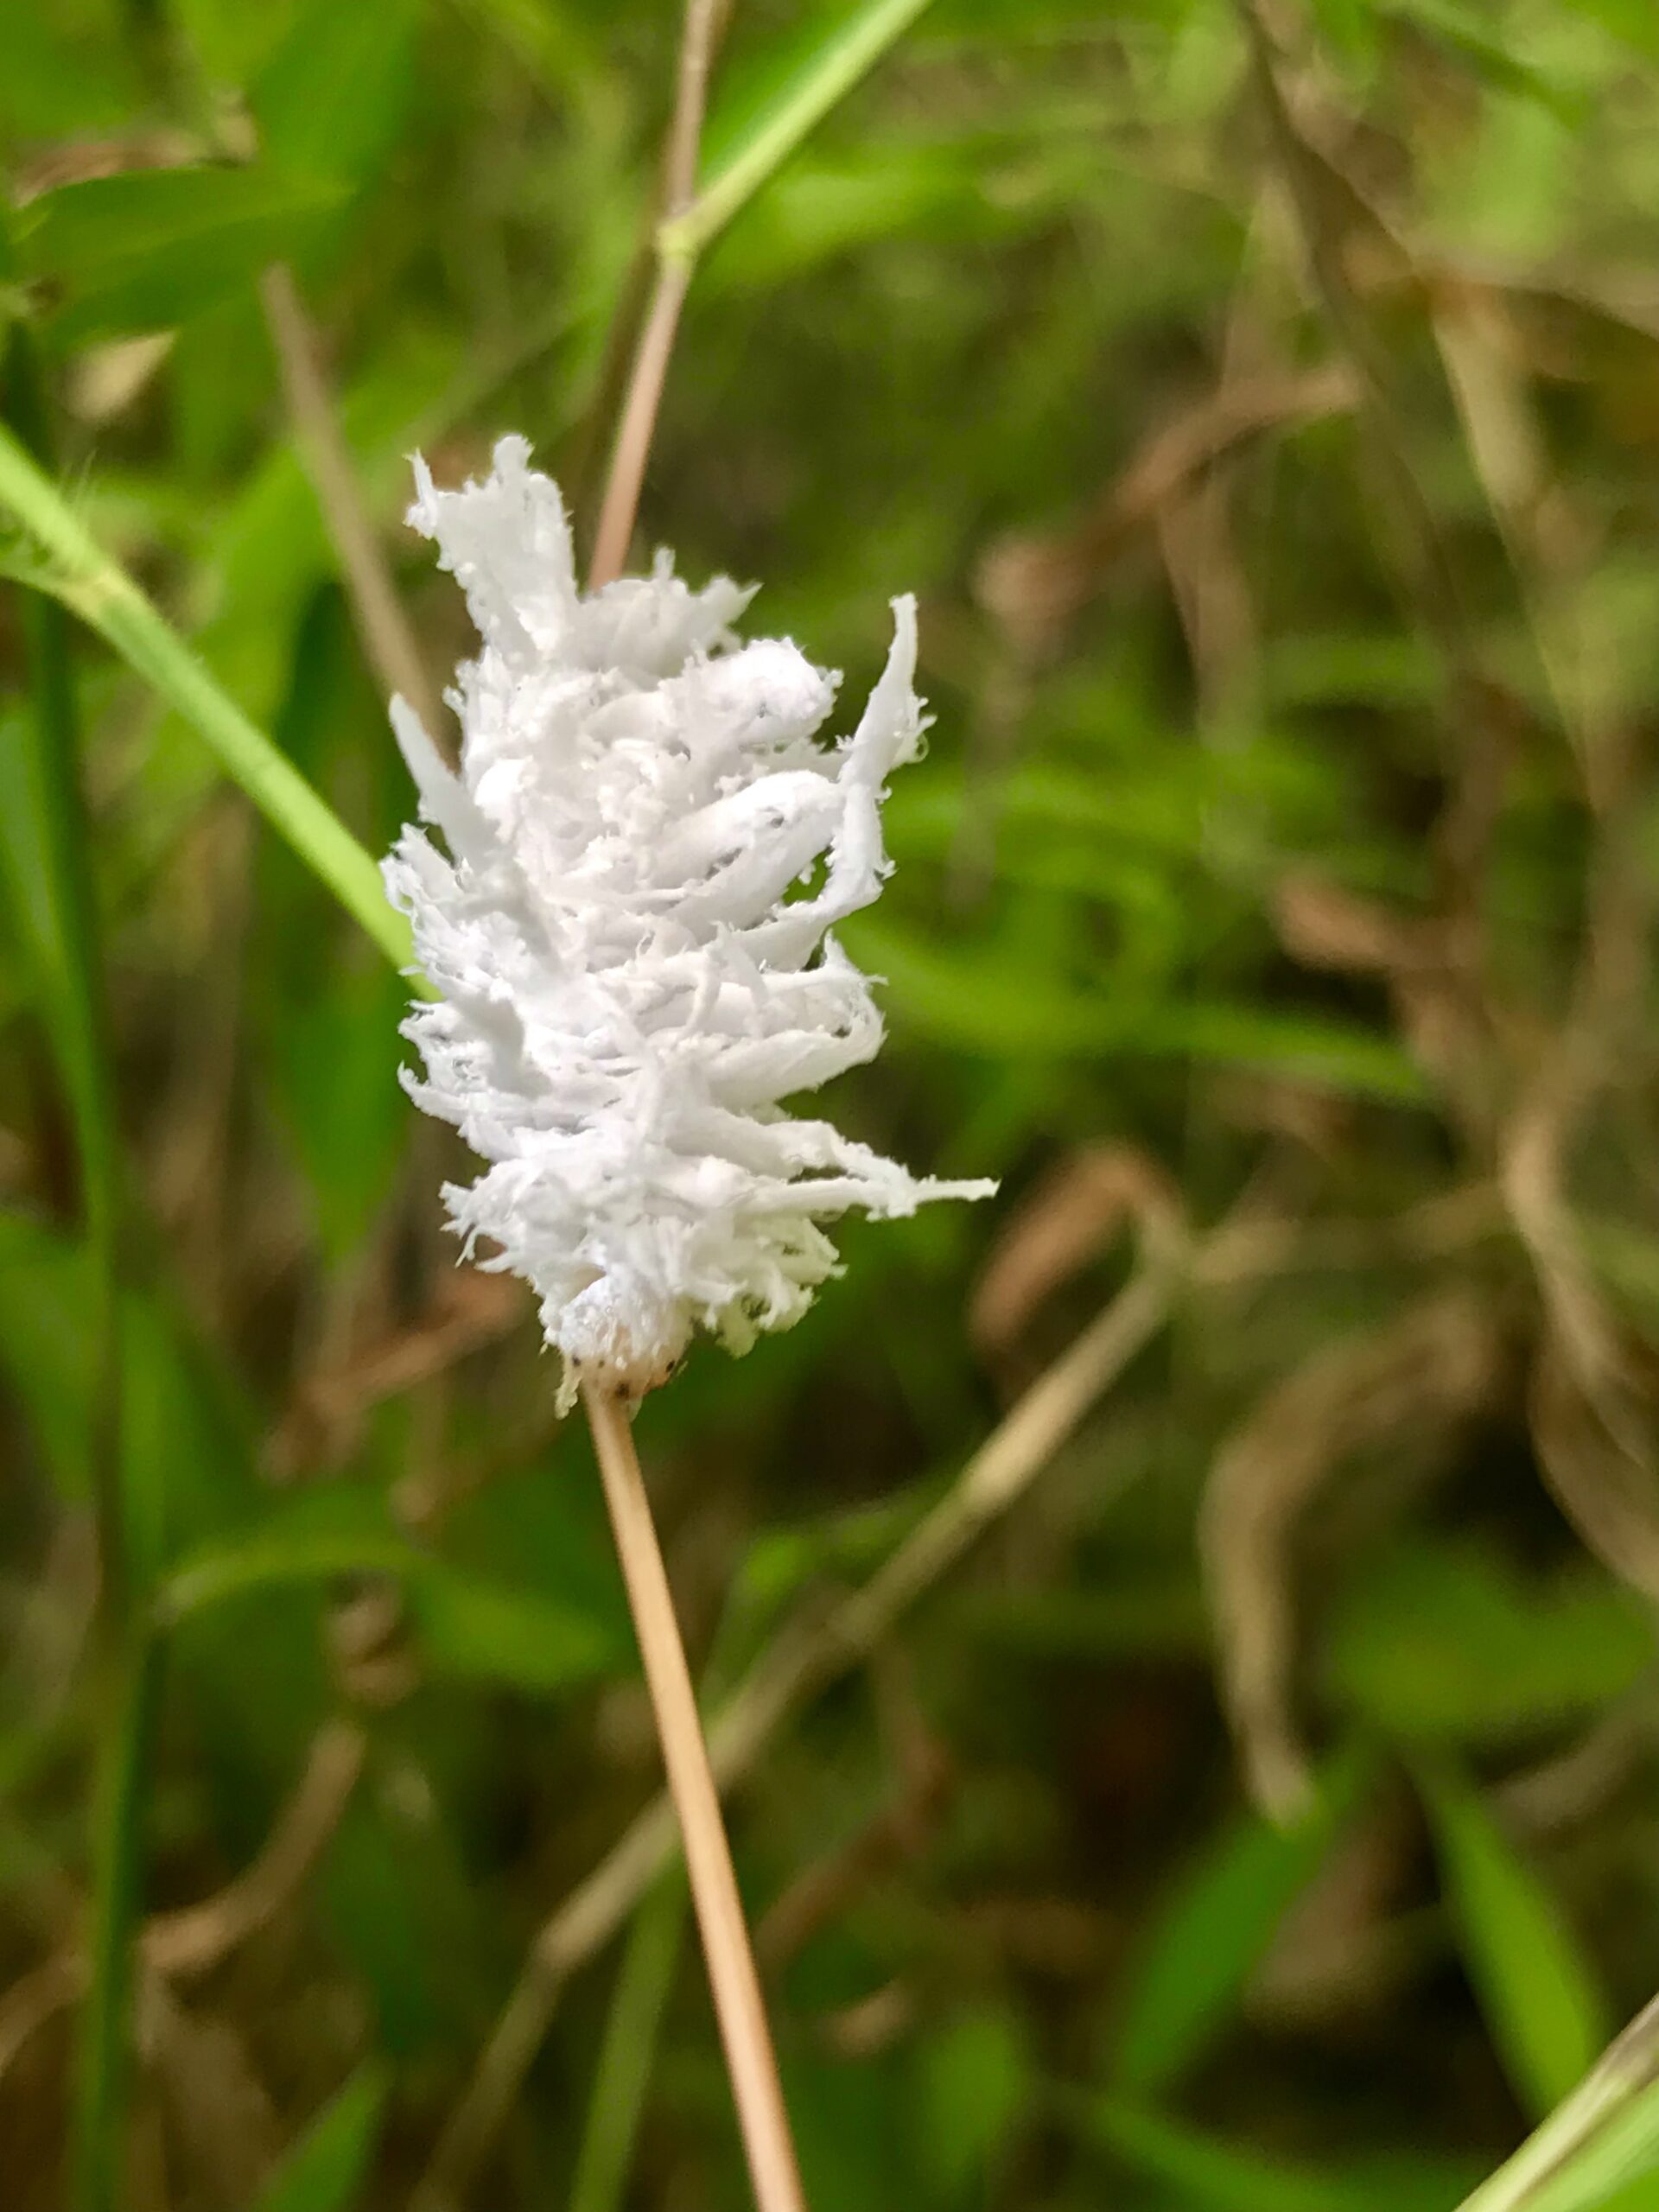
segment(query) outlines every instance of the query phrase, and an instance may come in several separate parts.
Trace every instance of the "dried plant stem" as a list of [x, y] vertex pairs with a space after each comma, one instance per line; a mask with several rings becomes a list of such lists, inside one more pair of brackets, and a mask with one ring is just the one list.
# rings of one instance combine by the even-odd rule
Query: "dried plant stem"
[[1338, 243], [1322, 213], [1317, 166], [1293, 115], [1281, 79], [1274, 41], [1257, 0], [1236, 0], [1260, 105], [1313, 283], [1330, 327], [1357, 376], [1382, 472], [1378, 483], [1389, 499], [1413, 605], [1458, 683], [1473, 684], [1482, 673], [1465, 605], [1466, 595], [1421, 476], [1407, 425], [1394, 395], [1386, 359], [1350, 282]]
[[[861, 1662], [906, 1612], [1027, 1490], [1103, 1393], [1160, 1329], [1185, 1277], [1218, 1287], [1281, 1265], [1289, 1234], [1281, 1223], [1255, 1219], [1241, 1209], [1190, 1256], [1173, 1251], [1148, 1257], [1112, 1302], [1023, 1395], [967, 1463], [956, 1482], [870, 1580], [820, 1618], [797, 1619], [760, 1657], [710, 1724], [709, 1762], [722, 1792], [743, 1780], [789, 1718], [816, 1694]], [[614, 1936], [673, 1855], [676, 1836], [671, 1808], [659, 1796], [639, 1815], [601, 1861], [548, 1917], [446, 2128], [415, 2200], [417, 2212], [453, 2212], [501, 2126], [548, 2031], [568, 1978]]]
[[690, 1883], [759, 2212], [805, 2212], [805, 2205], [758, 1977], [693, 1689], [626, 1405], [615, 1395], [589, 1385], [584, 1397], [684, 1848]]
[[[669, 363], [696, 260], [696, 250], [664, 247], [659, 232], [655, 285], [634, 359], [604, 494], [589, 571], [589, 588], [596, 589], [617, 578], [626, 563]], [[664, 222], [671, 223], [685, 213], [693, 199], [708, 79], [724, 0], [687, 0], [678, 68], [676, 102], [665, 149], [662, 200]]]
[[300, 453], [340, 562], [341, 575], [359, 637], [378, 681], [388, 693], [401, 693], [435, 739], [440, 739], [445, 721], [437, 690], [429, 675], [366, 508], [319, 359], [315, 332], [290, 270], [278, 264], [265, 271], [260, 293]]
[[356, 1722], [337, 1719], [326, 1724], [315, 1736], [299, 1783], [255, 1859], [221, 1891], [202, 1903], [151, 1916], [143, 1929], [142, 1949], [145, 1966], [171, 1979], [200, 1975], [212, 1970], [275, 1917], [298, 1891], [333, 1837], [362, 1776], [368, 1739]]
[[617, 578], [626, 562], [643, 485], [646, 461], [681, 312], [692, 273], [690, 262], [659, 263], [650, 308], [637, 350], [601, 507], [589, 572], [589, 588], [596, 589]]
[[[615, 1395], [588, 1387], [584, 1397], [661, 1741], [752, 2182], [760, 2212], [804, 2212], [804, 2199], [760, 1989], [702, 1726], [626, 1408]], [[667, 372], [696, 259], [694, 251], [666, 251], [658, 244], [654, 287], [632, 368], [601, 506], [588, 576], [589, 589], [598, 589], [619, 576], [626, 561]], [[722, 0], [687, 0], [674, 110], [664, 158], [663, 213], [669, 221], [683, 214], [693, 198], [709, 72], [724, 8]]]
[[[1628, 2155], [1630, 2146], [1618, 2142], [1618, 2122], [1634, 2123], [1637, 2141], [1651, 2142], [1652, 2125], [1649, 2107], [1659, 2082], [1659, 1999], [1654, 1999], [1621, 2031], [1573, 2091], [1554, 2109], [1507, 2162], [1464, 2200], [1458, 2212], [1525, 2212], [1529, 2206], [1564, 2208], [1601, 2203], [1617, 2183], [1631, 2180], [1647, 2162]], [[1563, 2183], [1558, 2194], [1551, 2183]]]
[[[198, 1976], [211, 1971], [272, 1919], [290, 1901], [332, 1838], [360, 1777], [367, 1745], [362, 1730], [351, 1722], [327, 1724], [315, 1738], [302, 1780], [257, 1858], [222, 1891], [198, 1904], [149, 1916], [136, 1946], [144, 1983]], [[92, 1982], [93, 1961], [86, 1948], [72, 1943], [0, 1994], [0, 2083], [29, 2040], [55, 2015], [85, 2002]]]

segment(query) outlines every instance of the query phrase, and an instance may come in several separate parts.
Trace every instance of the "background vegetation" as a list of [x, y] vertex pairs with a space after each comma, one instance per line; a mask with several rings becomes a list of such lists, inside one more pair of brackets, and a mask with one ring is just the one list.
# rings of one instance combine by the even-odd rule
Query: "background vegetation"
[[[734, 1821], [816, 2212], [1450, 2208], [1561, 2095], [1658, 1984], [1659, 1213], [1650, 938], [1659, 879], [1659, 22], [1645, 0], [942, 1], [929, 8], [740, 0], [720, 55], [704, 172], [746, 152], [861, 24], [875, 64], [742, 208], [696, 275], [646, 486], [640, 543], [766, 584], [755, 614], [861, 685], [880, 661], [890, 592], [918, 590], [933, 750], [891, 800], [895, 883], [845, 939], [887, 982], [891, 1047], [836, 1110], [917, 1167], [1004, 1178], [996, 1205], [845, 1236], [848, 1272], [801, 1328], [738, 1363], [703, 1351], [641, 1419], [689, 1633], [715, 1702], [741, 1682]], [[435, 1186], [461, 1164], [397, 1088], [398, 977], [232, 784], [168, 681], [39, 518], [11, 537], [0, 625], [1, 1173], [0, 2180], [10, 2212], [118, 2203], [136, 2212], [738, 2205], [744, 2184], [701, 1970], [656, 1828], [607, 1856], [657, 1786], [656, 1755], [585, 1438], [552, 1419], [552, 1379], [518, 1287], [453, 1267]], [[450, 480], [522, 429], [590, 528], [643, 285], [679, 22], [663, 0], [15, 0], [0, 12], [7, 424], [245, 712], [377, 853], [410, 807], [348, 524], [356, 502], [413, 618], [429, 686], [468, 647], [460, 598], [398, 521], [415, 446]]]

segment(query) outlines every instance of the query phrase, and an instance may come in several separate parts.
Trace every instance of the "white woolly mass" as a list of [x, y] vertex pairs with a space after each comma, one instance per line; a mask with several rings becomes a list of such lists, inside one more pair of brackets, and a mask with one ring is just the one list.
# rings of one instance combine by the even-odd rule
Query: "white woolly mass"
[[451, 774], [409, 705], [395, 699], [391, 718], [429, 820], [449, 849], [407, 828], [383, 868], [390, 899], [411, 919], [418, 961], [441, 997], [416, 1006], [404, 1026], [427, 1069], [404, 1084], [422, 1108], [456, 1125], [489, 1166], [474, 1184], [443, 1192], [469, 1255], [480, 1236], [499, 1248], [484, 1264], [522, 1274], [537, 1291], [546, 1337], [565, 1355], [567, 1392], [588, 1371], [634, 1391], [662, 1379], [701, 1324], [736, 1350], [798, 1319], [836, 1262], [819, 1221], [854, 1207], [893, 1217], [934, 1198], [986, 1196], [995, 1185], [921, 1179], [823, 1121], [789, 1118], [779, 1103], [875, 1055], [882, 1030], [868, 983], [826, 931], [876, 898], [887, 869], [878, 813], [887, 776], [920, 749], [913, 600], [896, 600], [894, 645], [855, 733], [830, 751], [816, 742], [838, 683], [784, 639], [739, 644], [729, 629], [752, 594], [722, 577], [693, 593], [659, 555], [653, 575], [581, 594], [558, 489], [529, 466], [525, 441], [504, 438], [487, 480], [439, 492], [419, 459], [410, 517], [461, 584], [484, 645], [449, 696], [464, 730], [460, 775]]

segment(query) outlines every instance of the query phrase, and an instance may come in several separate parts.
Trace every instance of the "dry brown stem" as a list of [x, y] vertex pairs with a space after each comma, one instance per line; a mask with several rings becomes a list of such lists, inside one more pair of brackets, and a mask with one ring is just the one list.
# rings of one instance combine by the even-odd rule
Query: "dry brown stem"
[[[333, 1834], [360, 1777], [366, 1747], [362, 1732], [348, 1722], [327, 1725], [315, 1739], [303, 1776], [257, 1857], [228, 1886], [200, 1905], [153, 1916], [145, 1926], [138, 1948], [142, 1966], [149, 1982], [205, 1974], [270, 1923], [296, 1891]], [[56, 2014], [80, 2002], [91, 1978], [85, 1952], [71, 1945], [16, 1982], [0, 1999], [0, 2079], [33, 2036]]]
[[281, 2154], [282, 2132], [276, 2109], [240, 2029], [221, 2012], [193, 2010], [181, 2003], [165, 1978], [151, 1972], [144, 1977], [137, 2010], [139, 2041], [164, 2103], [168, 2130], [208, 2203], [245, 2205], [256, 2202]]
[[347, 1721], [335, 1721], [318, 1732], [299, 1784], [258, 1855], [237, 1879], [201, 1904], [153, 1916], [144, 1929], [141, 1949], [146, 1963], [168, 1979], [207, 1973], [270, 1921], [299, 1887], [333, 1834], [361, 1777], [367, 1746], [362, 1730]]
[[[603, 498], [589, 572], [589, 588], [597, 589], [620, 575], [626, 561], [666, 374], [692, 270], [690, 261], [659, 255], [654, 289], [638, 346]], [[721, 0], [687, 0], [674, 110], [665, 155], [662, 214], [666, 220], [683, 213], [692, 201], [709, 73], [722, 10]]]
[[1650, 1409], [1621, 1376], [1603, 1370], [1589, 1380], [1560, 1332], [1547, 1320], [1544, 1338], [1535, 1356], [1529, 1396], [1529, 1414], [1538, 1463], [1553, 1495], [1586, 1545], [1612, 1573], [1659, 1602], [1659, 1509], [1655, 1499], [1655, 1469], [1659, 1464]]
[[950, 1793], [953, 1770], [941, 1750], [930, 1743], [901, 1777], [896, 1792], [841, 1844], [803, 1869], [772, 1906], [756, 1933], [756, 1949], [770, 1972], [776, 1970], [844, 1912], [850, 1902], [890, 1869], [912, 1858], [927, 1840]]
[[1380, 958], [1419, 1056], [1440, 1071], [1465, 1121], [1497, 1150], [1500, 1191], [1539, 1287], [1544, 1319], [1530, 1395], [1535, 1445], [1545, 1478], [1586, 1542], [1611, 1568], [1649, 1594], [1659, 1592], [1659, 1513], [1653, 1503], [1656, 1447], [1645, 1395], [1584, 1252], [1569, 1199], [1567, 1162], [1580, 1128], [1613, 1072], [1643, 1002], [1649, 899], [1625, 851], [1619, 810], [1629, 772], [1627, 733], [1594, 724], [1578, 673], [1573, 589], [1595, 552], [1595, 531], [1555, 477], [1526, 384], [1520, 336], [1504, 282], [1491, 273], [1419, 258], [1293, 119], [1255, 0], [1240, 0], [1266, 111], [1329, 319], [1361, 365], [1418, 544], [1419, 611], [1430, 621], [1456, 607], [1446, 563], [1389, 409], [1346, 266], [1353, 237], [1382, 243], [1421, 297], [1432, 324], [1468, 453], [1509, 560], [1535, 652], [1579, 766], [1596, 840], [1579, 965], [1567, 1014], [1550, 1037], [1533, 1027], [1510, 1039], [1513, 1100], [1498, 1117], [1493, 1084], [1479, 1075], [1484, 1016], [1478, 967], [1479, 884], [1501, 795], [1514, 709], [1474, 664], [1466, 631], [1440, 624], [1465, 723], [1451, 793], [1436, 838], [1445, 911], [1417, 935], [1440, 946], [1440, 965], [1402, 952], [1402, 932]]
[[588, 1383], [583, 1394], [678, 1822], [713, 1996], [759, 2212], [804, 2212], [805, 2204], [765, 2008], [696, 1702], [632, 1431], [630, 1409], [618, 1395]]
[[1079, 524], [1059, 534], [1009, 535], [991, 545], [975, 579], [976, 595], [1027, 659], [1041, 659], [1057, 649], [1075, 615], [1099, 588], [1103, 574], [1133, 533], [1153, 525], [1162, 510], [1195, 488], [1205, 473], [1251, 437], [1278, 427], [1352, 410], [1360, 388], [1351, 367], [1330, 362], [1306, 372], [1258, 376], [1233, 381], [1160, 424]]
[[1291, 1541], [1307, 1505], [1332, 1471], [1351, 1452], [1412, 1427], [1440, 1432], [1469, 1414], [1490, 1390], [1500, 1350], [1495, 1325], [1471, 1294], [1459, 1291], [1427, 1300], [1386, 1330], [1339, 1341], [1322, 1350], [1271, 1390], [1219, 1454], [1209, 1478], [1200, 1518], [1200, 1548], [1216, 1618], [1225, 1699], [1254, 1796], [1275, 1817], [1290, 1817], [1306, 1802], [1309, 1788], [1307, 1761], [1291, 1711], [1289, 1682], [1294, 1638]]
[[1639, 1773], [1650, 1770], [1659, 1742], [1659, 1686], [1649, 1674], [1595, 1719], [1577, 1738], [1535, 1764], [1505, 1777], [1494, 1793], [1505, 1821], [1537, 1836], [1585, 1830], [1605, 1815], [1608, 1807]]
[[[583, 1393], [656, 1717], [753, 2185], [760, 2212], [804, 2212], [804, 2199], [760, 1985], [693, 1689], [626, 1409], [617, 1396], [589, 1386]], [[693, 266], [690, 259], [658, 252], [653, 293], [638, 345], [597, 527], [588, 586], [599, 589], [620, 575], [627, 557], [666, 374]], [[693, 199], [709, 69], [724, 14], [724, 0], [686, 0], [674, 109], [665, 149], [661, 214], [669, 220], [685, 211]]]
[[1580, 1236], [1570, 1197], [1571, 1160], [1581, 1128], [1618, 1075], [1643, 1026], [1648, 991], [1651, 900], [1645, 867], [1632, 852], [1629, 829], [1630, 766], [1624, 732], [1580, 724], [1573, 732], [1594, 840], [1577, 964], [1567, 1014], [1548, 1041], [1535, 1041], [1500, 1144], [1499, 1187], [1537, 1283], [1543, 1316], [1529, 1408], [1538, 1462], [1556, 1499], [1586, 1544], [1611, 1570], [1650, 1597], [1659, 1595], [1659, 1508], [1654, 1501], [1659, 1447], [1644, 1362], [1607, 1306]]
[[[1262, 712], [1261, 615], [1254, 584], [1240, 556], [1233, 508], [1234, 470], [1223, 463], [1194, 484], [1179, 486], [1158, 510], [1154, 525], [1174, 605], [1185, 635], [1201, 727], [1212, 744], [1239, 722], [1249, 722]], [[1263, 245], [1274, 217], [1271, 192], [1262, 190], [1249, 220], [1241, 264], [1220, 346], [1217, 391], [1222, 404], [1235, 389], [1287, 367], [1258, 306]]]
[[[1381, 343], [1354, 272], [1364, 258], [1381, 259], [1423, 296], [1427, 281], [1407, 247], [1322, 140], [1335, 137], [1318, 90], [1293, 111], [1296, 92], [1308, 92], [1309, 71], [1292, 87], [1257, 0], [1236, 0], [1270, 147], [1294, 223], [1307, 273], [1331, 331], [1358, 379], [1372, 477], [1403, 597], [1442, 658], [1447, 679], [1442, 741], [1446, 793], [1433, 840], [1442, 928], [1456, 990], [1441, 995], [1440, 1007], [1456, 1008], [1458, 1035], [1442, 1040], [1449, 1102], [1471, 1134], [1490, 1137], [1492, 1117], [1483, 1068], [1487, 1004], [1484, 914], [1479, 896], [1485, 858], [1500, 808], [1512, 741], [1524, 712], [1513, 693], [1490, 671], [1467, 610], [1462, 579], [1429, 494], [1410, 412], [1398, 403], [1386, 347]], [[1447, 384], [1447, 414], [1455, 414], [1455, 396]]]
[[385, 554], [365, 505], [320, 360], [317, 337], [290, 271], [279, 264], [268, 270], [261, 283], [262, 297], [298, 448], [337, 555], [355, 626], [377, 680], [388, 695], [402, 694], [435, 741], [442, 743], [447, 722], [442, 706], [394, 586]]
[[[1241, 1209], [1184, 1263], [1173, 1251], [1146, 1259], [1123, 1290], [1024, 1394], [964, 1467], [956, 1483], [869, 1581], [817, 1620], [796, 1620], [762, 1656], [709, 1726], [709, 1763], [722, 1792], [743, 1780], [791, 1715], [821, 1690], [864, 1661], [912, 1605], [960, 1560], [981, 1534], [1024, 1495], [1102, 1394], [1158, 1332], [1171, 1311], [1184, 1278], [1219, 1285], [1281, 1262], [1287, 1243], [1281, 1224], [1249, 1217]], [[613, 1936], [673, 1854], [676, 1830], [671, 1805], [660, 1796], [637, 1816], [604, 1859], [542, 1926], [515, 1987], [441, 2139], [416, 2200], [420, 2212], [452, 2212], [488, 2151], [548, 2031], [567, 1979]]]
[[266, 1452], [266, 1465], [277, 1480], [290, 1478], [302, 1469], [338, 1462], [354, 1448], [364, 1421], [376, 1405], [394, 1395], [439, 1380], [468, 1354], [505, 1336], [524, 1323], [528, 1303], [524, 1287], [516, 1278], [471, 1269], [453, 1269], [437, 1277], [424, 1310], [409, 1323], [382, 1323], [368, 1341], [338, 1349], [330, 1344], [310, 1371], [302, 1376]]
[[0, 2076], [3, 2080], [29, 2041], [56, 2015], [81, 2001], [90, 1978], [87, 1960], [79, 1952], [66, 1950], [49, 1959], [13, 1983], [0, 1999]]
[[969, 1332], [983, 1351], [997, 1354], [1009, 1350], [1044, 1300], [1115, 1242], [1126, 1217], [1135, 1219], [1149, 1249], [1170, 1247], [1184, 1235], [1180, 1197], [1157, 1161], [1135, 1147], [1100, 1145], [1081, 1147], [1065, 1155], [1021, 1201], [1001, 1228], [976, 1287], [969, 1310]]
[[[1280, 77], [1280, 57], [1256, 0], [1236, 0], [1262, 111], [1311, 276], [1329, 325], [1357, 377], [1398, 537], [1398, 550], [1418, 613], [1462, 686], [1477, 683], [1478, 664], [1459, 575], [1416, 466], [1405, 420], [1394, 401], [1386, 361], [1351, 281], [1344, 236], [1351, 212], [1371, 213], [1340, 172], [1326, 165], [1299, 123]], [[1339, 198], [1342, 215], [1332, 219]]]

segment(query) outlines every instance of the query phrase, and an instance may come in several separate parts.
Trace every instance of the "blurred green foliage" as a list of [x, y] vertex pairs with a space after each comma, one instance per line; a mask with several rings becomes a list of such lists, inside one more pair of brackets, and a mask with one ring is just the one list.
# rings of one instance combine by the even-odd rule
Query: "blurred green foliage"
[[[1162, 1235], [1191, 1272], [1166, 1325], [969, 1559], [776, 1738], [735, 1804], [737, 1847], [816, 2212], [1452, 2207], [1659, 1984], [1659, 1178], [1650, 972], [1659, 848], [1659, 17], [1645, 0], [736, 0], [704, 142], [718, 177], [878, 18], [916, 16], [712, 244], [682, 326], [648, 481], [639, 548], [762, 581], [765, 626], [844, 670], [849, 697], [874, 672], [892, 591], [923, 607], [924, 685], [937, 718], [888, 810], [898, 874], [852, 954], [888, 980], [880, 1067], [843, 1084], [836, 1110], [918, 1168], [1000, 1175], [993, 1207], [847, 1232], [846, 1278], [748, 1359], [701, 1352], [640, 1420], [685, 1618], [713, 1691], [877, 1567]], [[460, 1158], [397, 1086], [403, 983], [235, 789], [198, 732], [31, 587], [54, 580], [18, 531], [0, 533], [0, 2171], [14, 2212], [63, 2202], [101, 1680], [90, 1523], [109, 1452], [133, 1580], [162, 1625], [161, 1711], [141, 1796], [148, 1948], [118, 2200], [135, 2212], [408, 2203], [544, 1918], [602, 1857], [658, 1770], [587, 1446], [552, 1418], [553, 1377], [511, 1287], [455, 1271], [435, 1189]], [[0, 11], [6, 423], [54, 468], [74, 514], [188, 635], [218, 684], [378, 853], [410, 798], [290, 418], [260, 280], [291, 270], [315, 324], [356, 486], [436, 680], [468, 649], [459, 599], [398, 514], [418, 444], [442, 479], [521, 429], [590, 529], [638, 315], [678, 12], [663, 0], [15, 0]], [[621, 1962], [584, 1960], [462, 2200], [582, 2212], [744, 2200], [715, 2038], [672, 1880], [647, 1893]], [[1654, 2156], [1643, 2107], [1564, 2212]], [[181, 1967], [181, 1908], [218, 1899], [220, 1935]]]

